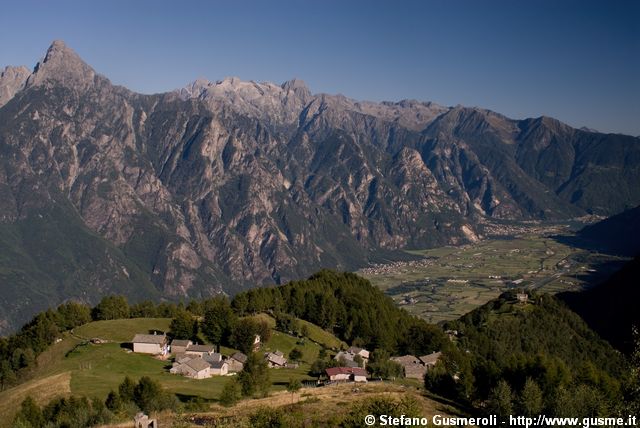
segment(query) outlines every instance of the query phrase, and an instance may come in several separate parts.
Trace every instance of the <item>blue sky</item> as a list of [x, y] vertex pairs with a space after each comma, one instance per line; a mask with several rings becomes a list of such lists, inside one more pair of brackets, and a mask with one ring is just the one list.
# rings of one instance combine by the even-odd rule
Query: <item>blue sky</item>
[[357, 99], [382, 100], [418, 99], [448, 105], [459, 104], [489, 108], [514, 118], [550, 115], [577, 127], [586, 126], [603, 131], [640, 135], [640, 1], [575, 1], [571, 0], [501, 1], [480, 0], [400, 1], [240, 1], [188, 1], [172, 2], [139, 0], [135, 1], [4, 1], [0, 18], [0, 65], [35, 65], [53, 39], [62, 39], [96, 69], [116, 83], [144, 93], [162, 92], [180, 87], [201, 76], [214, 81], [230, 75], [248, 80], [282, 82], [296, 76], [306, 81], [312, 92], [340, 93]]

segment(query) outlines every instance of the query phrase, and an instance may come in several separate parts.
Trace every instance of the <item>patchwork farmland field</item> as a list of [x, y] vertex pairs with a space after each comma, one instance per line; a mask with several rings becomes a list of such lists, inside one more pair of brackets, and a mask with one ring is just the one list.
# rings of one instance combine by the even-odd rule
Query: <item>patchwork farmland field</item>
[[413, 250], [407, 252], [424, 257], [418, 260], [375, 265], [357, 272], [380, 288], [398, 304], [410, 312], [430, 322], [437, 322], [454, 319], [498, 296], [507, 289], [537, 289], [541, 291], [555, 293], [562, 291], [583, 289], [589, 282], [595, 266], [606, 266], [624, 259], [573, 248], [546, 236], [528, 235], [512, 239], [496, 239], [458, 247], [444, 247], [426, 250]]

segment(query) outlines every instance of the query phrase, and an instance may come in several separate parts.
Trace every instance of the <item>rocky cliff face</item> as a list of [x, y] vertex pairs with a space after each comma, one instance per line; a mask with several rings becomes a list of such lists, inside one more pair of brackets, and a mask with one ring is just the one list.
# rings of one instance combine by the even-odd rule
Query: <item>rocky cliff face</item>
[[[6, 290], [22, 280], [32, 285], [22, 299], [24, 308], [36, 301], [40, 288], [54, 289], [51, 304], [71, 297], [94, 301], [103, 293], [141, 287], [131, 279], [133, 272], [152, 298], [208, 295], [298, 278], [322, 267], [350, 269], [396, 249], [468, 242], [482, 237], [481, 219], [558, 219], [590, 212], [610, 214], [640, 202], [640, 139], [580, 131], [548, 118], [515, 121], [490, 111], [409, 101], [394, 103], [359, 102], [339, 95], [312, 94], [302, 81], [294, 80], [278, 85], [227, 79], [215, 83], [200, 80], [172, 93], [146, 96], [110, 84], [61, 42], [54, 42], [32, 73], [23, 68], [6, 68], [0, 79], [0, 243], [20, 260], [40, 261], [26, 234], [35, 219], [53, 212], [79, 226], [70, 233], [90, 239], [113, 261], [109, 264], [95, 254], [87, 270], [69, 291], [75, 269], [56, 275], [43, 268], [41, 279], [31, 279], [0, 269], [0, 282]], [[60, 246], [68, 249], [67, 259], [77, 260], [75, 237]], [[93, 272], [118, 272], [118, 287], [113, 276]], [[6, 313], [5, 319], [20, 317]]]

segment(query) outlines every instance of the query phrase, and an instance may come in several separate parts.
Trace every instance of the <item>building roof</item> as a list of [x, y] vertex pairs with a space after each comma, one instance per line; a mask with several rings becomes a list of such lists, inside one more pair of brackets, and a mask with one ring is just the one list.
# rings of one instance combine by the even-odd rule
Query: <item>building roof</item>
[[218, 362], [214, 362], [210, 363], [211, 368], [216, 369], [221, 369], [224, 365], [228, 365], [226, 361], [216, 361]]
[[285, 356], [284, 355], [284, 353], [280, 351], [277, 350], [272, 353], [278, 356], [281, 357]]
[[436, 364], [441, 355], [441, 352], [435, 352], [433, 353], [419, 357], [420, 361], [424, 364], [427, 365], [431, 365]]
[[396, 362], [404, 366], [416, 364], [421, 364], [420, 360], [416, 357], [412, 355], [404, 355], [406, 356], [396, 357], [392, 357], [391, 360]]
[[347, 360], [349, 359], [345, 360], [344, 365], [346, 367], [350, 367], [352, 368], [359, 367], [359, 364], [356, 362], [352, 360]]
[[202, 359], [198, 358], [193, 358], [184, 363], [187, 367], [188, 366], [197, 372], [210, 368], [210, 364]]
[[160, 345], [164, 344], [167, 339], [166, 335], [146, 334], [136, 334], [132, 340], [133, 344], [134, 343], [156, 344]]
[[180, 363], [184, 363], [189, 360], [193, 358], [194, 357], [190, 355], [186, 355], [185, 353], [176, 353], [174, 359], [176, 362]]
[[353, 361], [355, 354], [348, 352], [343, 351], [339, 351], [334, 358], [336, 360], [340, 360], [341, 357], [345, 357], [343, 358], [348, 361]]
[[411, 378], [422, 379], [426, 373], [427, 369], [424, 365], [418, 364], [408, 364], [410, 365], [405, 365], [404, 368], [405, 377]]
[[171, 346], [184, 347], [186, 347], [192, 344], [193, 343], [189, 340], [174, 339], [171, 343]]
[[215, 351], [215, 347], [212, 345], [189, 345], [186, 349], [187, 352], [201, 352], [212, 353]]
[[349, 367], [332, 367], [325, 370], [326, 374], [330, 377], [340, 374], [359, 376], [367, 376], [367, 373], [365, 369], [357, 367], [353, 368]]
[[243, 364], [245, 363], [248, 357], [244, 354], [240, 352], [235, 352], [230, 358], [235, 360]]
[[359, 355], [364, 358], [368, 359], [370, 354], [368, 350], [359, 347], [351, 346], [352, 347], [348, 348], [346, 352], [349, 353], [356, 355]]
[[272, 363], [280, 366], [284, 366], [286, 364], [287, 360], [283, 357], [274, 353], [270, 352], [264, 354], [268, 361]]
[[205, 354], [203, 357], [204, 360], [210, 363], [222, 361], [222, 355], [219, 353], [215, 353], [211, 354]]

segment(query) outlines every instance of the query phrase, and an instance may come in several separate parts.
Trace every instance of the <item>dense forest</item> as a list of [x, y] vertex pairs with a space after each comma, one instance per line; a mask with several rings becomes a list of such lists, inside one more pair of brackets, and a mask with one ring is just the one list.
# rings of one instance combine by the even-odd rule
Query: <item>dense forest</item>
[[[456, 331], [457, 352], [446, 357], [440, 366], [428, 374], [425, 383], [428, 388], [485, 409], [490, 413], [507, 414], [515, 412], [521, 414], [537, 414], [544, 411], [547, 415], [570, 416], [595, 416], [610, 415], [623, 410], [622, 402], [629, 403], [628, 395], [632, 385], [628, 382], [629, 367], [624, 357], [588, 327], [582, 319], [559, 300], [551, 295], [530, 293], [528, 303], [518, 302], [515, 292], [508, 292], [453, 322], [446, 323], [445, 328]], [[451, 373], [456, 373], [458, 381], [451, 381]]]
[[287, 313], [315, 324], [331, 332], [348, 343], [374, 350], [381, 349], [396, 354], [407, 354], [422, 355], [437, 351], [448, 345], [449, 341], [442, 329], [412, 315], [396, 306], [391, 299], [367, 280], [351, 273], [339, 273], [323, 270], [302, 281], [293, 281], [280, 287], [258, 288], [236, 295], [232, 302], [232, 306], [239, 315], [262, 312]]

